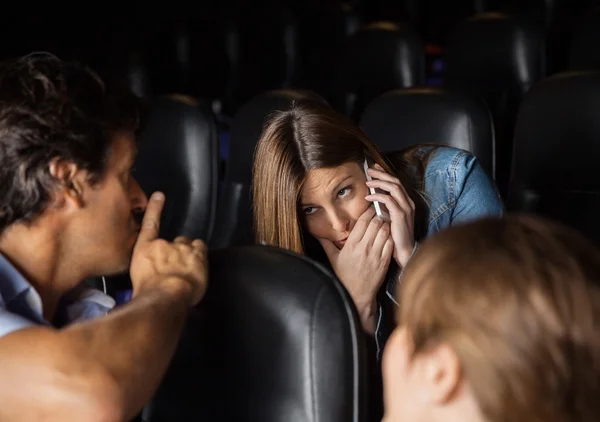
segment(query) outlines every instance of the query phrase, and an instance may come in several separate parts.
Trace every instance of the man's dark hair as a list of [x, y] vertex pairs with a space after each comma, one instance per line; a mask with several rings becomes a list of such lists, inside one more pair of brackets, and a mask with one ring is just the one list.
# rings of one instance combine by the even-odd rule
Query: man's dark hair
[[139, 119], [139, 104], [137, 98], [130, 92], [107, 86], [92, 70], [76, 63], [64, 62], [49, 53], [36, 53], [0, 63], [0, 234], [14, 222], [29, 222], [42, 213], [48, 205], [56, 182], [49, 170], [50, 162], [56, 158], [72, 162], [90, 175], [90, 183], [95, 183], [102, 177], [110, 151], [111, 142], [116, 133], [136, 131]]

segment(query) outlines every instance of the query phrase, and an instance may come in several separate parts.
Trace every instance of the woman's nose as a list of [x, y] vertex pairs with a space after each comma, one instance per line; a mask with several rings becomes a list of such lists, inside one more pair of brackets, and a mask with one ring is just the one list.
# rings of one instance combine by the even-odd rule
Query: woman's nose
[[348, 231], [349, 225], [349, 219], [347, 215], [343, 212], [337, 211], [333, 211], [331, 217], [331, 225], [333, 229], [337, 232], [344, 232]]

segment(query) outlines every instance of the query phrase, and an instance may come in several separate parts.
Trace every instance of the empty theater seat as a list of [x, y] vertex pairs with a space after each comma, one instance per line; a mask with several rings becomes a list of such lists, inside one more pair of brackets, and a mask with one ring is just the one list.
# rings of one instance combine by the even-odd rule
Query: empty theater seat
[[525, 98], [519, 112], [515, 134], [513, 170], [507, 206], [509, 210], [538, 213], [558, 220], [577, 228], [596, 241], [600, 242], [600, 226], [597, 221], [600, 210], [600, 177], [598, 171], [598, 159], [600, 152], [600, 71], [560, 73], [543, 81], [533, 88]]
[[233, 93], [236, 102], [231, 108], [235, 114], [245, 103], [266, 90], [289, 88], [297, 82], [299, 66], [299, 30], [298, 21], [287, 3], [276, 0], [266, 0], [259, 2], [251, 2], [243, 0], [233, 0], [232, 8], [237, 28], [237, 69], [234, 82]]
[[394, 89], [410, 87], [424, 83], [425, 75], [425, 57], [423, 45], [417, 33], [412, 30], [410, 26], [397, 24], [390, 22], [378, 22], [364, 26], [349, 38], [340, 55], [332, 84], [331, 102], [333, 106], [347, 115], [357, 119], [368, 102], [385, 92]]
[[527, 91], [544, 76], [545, 66], [544, 33], [540, 25], [500, 13], [484, 13], [465, 20], [454, 29], [448, 40], [446, 51], [446, 81], [448, 85], [469, 90], [482, 96], [487, 103], [493, 116], [496, 135], [496, 177], [500, 190], [505, 193], [509, 177], [514, 123], [519, 104]]
[[600, 69], [600, 7], [592, 11], [580, 21], [573, 35], [572, 42], [570, 47], [569, 64], [569, 68], [573, 70]]
[[384, 152], [396, 151], [417, 144], [441, 144], [463, 149], [474, 154], [491, 177], [493, 177], [494, 144], [495, 140], [491, 115], [484, 101], [478, 97], [459, 90], [430, 87], [420, 87], [393, 91], [377, 98], [368, 105], [361, 119], [361, 126], [372, 141]]
[[146, 117], [146, 123], [140, 138], [139, 149], [134, 176], [147, 194], [159, 190], [165, 193], [166, 199], [161, 225], [161, 238], [172, 239], [179, 235], [207, 240], [213, 227], [216, 205], [218, 157], [218, 144], [215, 124], [211, 114], [190, 97], [178, 96], [169, 96], [155, 101]]
[[310, 97], [320, 99], [316, 94], [308, 91], [282, 90], [275, 90], [261, 94], [243, 106], [232, 120], [229, 148], [229, 155], [222, 192], [220, 196], [214, 234], [211, 239], [211, 247], [220, 248], [235, 244], [254, 244], [253, 223], [250, 188], [252, 180], [252, 169], [255, 148], [263, 129], [265, 123], [272, 112], [287, 109], [294, 100]]
[[541, 24], [545, 27], [549, 27], [556, 17], [557, 10], [559, 5], [559, 0], [502, 0], [500, 3], [500, 7], [503, 12], [527, 18], [535, 21]]
[[327, 272], [304, 257], [275, 248], [253, 245], [214, 251], [209, 255], [211, 280], [207, 294], [199, 307], [191, 313], [172, 363], [155, 396], [143, 412], [143, 421], [150, 422], [231, 421], [250, 422], [360, 422], [366, 420], [366, 400], [367, 376], [364, 337], [352, 300], [340, 282]]

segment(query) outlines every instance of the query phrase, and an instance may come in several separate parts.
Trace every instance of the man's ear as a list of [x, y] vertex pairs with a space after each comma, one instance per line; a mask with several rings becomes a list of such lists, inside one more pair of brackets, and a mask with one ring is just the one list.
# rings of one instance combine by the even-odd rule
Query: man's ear
[[58, 185], [55, 191], [55, 204], [60, 207], [69, 204], [79, 208], [83, 207], [83, 194], [85, 186], [85, 180], [79, 169], [75, 163], [58, 158], [54, 158], [49, 165], [50, 174], [57, 180]]

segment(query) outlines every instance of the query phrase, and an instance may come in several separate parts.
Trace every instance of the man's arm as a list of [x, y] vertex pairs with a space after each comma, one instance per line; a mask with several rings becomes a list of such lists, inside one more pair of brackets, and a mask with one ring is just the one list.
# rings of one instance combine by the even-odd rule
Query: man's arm
[[189, 308], [189, 293], [184, 284], [174, 281], [171, 288], [158, 288], [140, 294], [127, 305], [98, 320], [77, 324], [60, 331], [41, 327], [28, 328], [14, 332], [0, 339], [0, 420], [21, 421], [67, 420], [104, 421], [119, 421], [132, 419], [150, 398], [157, 387], [173, 354]]
[[100, 319], [74, 324], [60, 331], [42, 327], [26, 328], [8, 334], [0, 339], [0, 420], [21, 421], [57, 421], [70, 420], [92, 422], [126, 421], [134, 417], [151, 397], [165, 372], [177, 344], [189, 308], [201, 301], [206, 290], [207, 270], [205, 244], [199, 240], [192, 241], [179, 236], [172, 244], [157, 238], [164, 197], [159, 195], [149, 202], [133, 254], [130, 272], [135, 297], [130, 303]]

